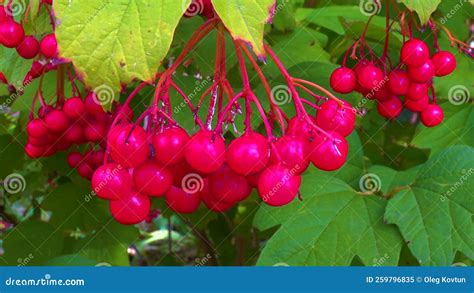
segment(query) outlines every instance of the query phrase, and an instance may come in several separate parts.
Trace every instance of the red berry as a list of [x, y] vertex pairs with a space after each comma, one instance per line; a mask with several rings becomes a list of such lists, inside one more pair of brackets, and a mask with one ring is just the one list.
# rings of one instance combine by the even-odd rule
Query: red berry
[[339, 105], [339, 103], [333, 100], [328, 100], [321, 105], [321, 109], [317, 111], [316, 120], [316, 124], [323, 129], [327, 131], [335, 131], [340, 133], [341, 135], [346, 136], [350, 135], [354, 129], [356, 116], [355, 117], [355, 112], [352, 107], [349, 103], [345, 102], [343, 106]]
[[431, 104], [430, 103], [421, 113], [421, 121], [425, 126], [429, 127], [433, 127], [438, 125], [442, 122], [444, 118], [444, 114], [442, 108], [437, 105]]
[[431, 60], [427, 60], [426, 62], [421, 65], [417, 67], [409, 67], [408, 71], [408, 75], [412, 81], [420, 83], [425, 83], [429, 81], [434, 77], [435, 73], [435, 67]]
[[154, 196], [158, 197], [164, 195], [169, 189], [172, 185], [173, 181], [173, 177], [169, 170], [151, 161], [148, 161], [133, 170], [133, 179], [136, 190], [141, 193], [150, 196]]
[[430, 96], [426, 95], [421, 98], [417, 100], [413, 100], [411, 99], [405, 98], [404, 105], [406, 108], [413, 112], [420, 112], [424, 110], [427, 106], [429, 103], [429, 97]]
[[428, 97], [428, 85], [425, 83], [411, 83], [407, 92], [406, 97], [407, 98], [411, 100], [418, 100], [426, 97], [427, 95]]
[[333, 71], [330, 78], [330, 84], [333, 90], [337, 92], [342, 94], [346, 94], [351, 92], [355, 89], [357, 81], [356, 76], [353, 70], [349, 68], [345, 67], [340, 67]]
[[47, 135], [48, 135], [48, 129], [44, 121], [38, 118], [36, 118], [28, 122], [26, 130], [27, 130], [27, 133], [30, 137], [41, 138]]
[[21, 44], [16, 47], [18, 54], [22, 57], [26, 59], [31, 59], [35, 57], [39, 52], [39, 43], [34, 36], [26, 36], [23, 40]]
[[343, 166], [346, 161], [347, 156], [348, 152], [348, 144], [345, 138], [339, 134], [335, 132], [330, 132], [332, 138], [327, 137], [323, 137], [319, 140], [315, 141], [312, 145], [313, 149], [311, 153], [311, 160], [316, 167], [322, 170], [327, 171], [333, 171], [338, 169]]
[[123, 124], [117, 126], [111, 130], [109, 137], [110, 152], [113, 160], [118, 163], [127, 168], [131, 168], [139, 166], [147, 160], [149, 155], [149, 145], [148, 145], [146, 132], [139, 126], [135, 126], [131, 124]]
[[285, 167], [278, 165], [273, 165], [263, 171], [259, 179], [258, 188], [258, 192], [263, 201], [270, 206], [282, 206], [288, 204], [295, 198], [298, 193], [301, 182], [301, 177]]
[[173, 175], [173, 185], [177, 187], [182, 187], [184, 181], [183, 180], [186, 176], [190, 174], [194, 174], [196, 171], [192, 169], [186, 161], [184, 161], [174, 165], [168, 166], [167, 167]]
[[383, 85], [384, 78], [384, 74], [382, 70], [372, 64], [366, 64], [368, 65], [362, 67], [358, 73], [357, 76], [357, 80], [359, 84], [362, 88], [364, 90], [370, 91], [371, 90], [375, 87], [379, 87]]
[[[309, 140], [313, 138], [316, 134], [316, 133], [313, 129], [313, 128], [306, 120], [306, 119], [296, 116], [290, 120], [288, 124], [287, 134], [288, 132], [288, 134], [300, 137], [306, 140]], [[314, 118], [312, 117], [308, 117], [314, 124], [316, 123]]]
[[85, 107], [84, 103], [80, 97], [72, 97], [65, 102], [63, 106], [63, 112], [71, 119], [77, 119], [82, 116], [83, 116], [85, 111]]
[[226, 157], [229, 167], [239, 174], [244, 175], [248, 175], [258, 173], [265, 168], [268, 163], [270, 152], [268, 140], [260, 134], [253, 132], [247, 133], [233, 141], [229, 146]]
[[408, 92], [410, 85], [410, 80], [406, 72], [402, 70], [394, 70], [389, 74], [388, 79], [389, 77], [388, 84], [388, 88], [392, 94], [400, 96], [406, 95]]
[[440, 76], [439, 77], [448, 75], [454, 71], [456, 69], [457, 65], [456, 59], [454, 55], [448, 51], [439, 51], [432, 56], [432, 61], [435, 67], [436, 76]]
[[127, 170], [121, 166], [117, 164], [107, 164], [99, 167], [94, 173], [92, 179], [92, 187], [97, 196], [103, 199], [114, 200], [125, 198], [129, 195], [132, 189], [132, 178]]
[[83, 130], [85, 139], [90, 142], [98, 142], [104, 139], [107, 134], [107, 130], [106, 126], [102, 123], [98, 122], [94, 122], [96, 123], [86, 125]]
[[94, 172], [91, 167], [86, 163], [82, 163], [77, 167], [77, 171], [80, 176], [86, 179], [91, 179], [94, 173]]
[[48, 129], [53, 132], [59, 133], [63, 132], [68, 129], [70, 125], [69, 121], [66, 115], [62, 111], [55, 109], [46, 114], [45, 118], [45, 122]]
[[409, 41], [405, 42], [401, 50], [401, 61], [405, 64], [410, 67], [415, 67], [420, 66], [424, 63], [429, 60], [430, 56], [429, 48], [422, 40], [416, 39], [410, 39]]
[[[296, 174], [302, 174], [308, 167], [310, 162], [309, 157], [309, 148], [310, 146], [308, 142], [300, 137], [285, 135], [275, 142], [271, 157], [271, 163], [275, 165], [281, 162], [285, 167], [292, 171]], [[279, 155], [279, 159], [275, 152], [276, 150]]]
[[248, 182], [246, 178], [236, 173], [231, 169], [225, 165], [219, 170], [210, 177], [208, 182], [209, 186], [209, 191], [213, 196], [215, 201], [228, 203], [233, 204], [246, 199], [250, 195], [251, 191], [251, 187]]
[[127, 225], [131, 225], [140, 223], [146, 219], [150, 211], [151, 203], [149, 198], [133, 190], [128, 192], [126, 196], [120, 199], [110, 201], [110, 209], [111, 213], [115, 220], [122, 224]]
[[196, 170], [203, 173], [212, 173], [218, 170], [223, 165], [225, 158], [225, 153], [226, 147], [223, 139], [218, 135], [213, 133], [213, 132], [201, 130], [192, 137], [185, 149], [185, 157], [190, 166]]
[[156, 134], [152, 138], [152, 142], [155, 150], [156, 156], [156, 160], [163, 165], [176, 164], [180, 162], [184, 161], [185, 156], [184, 151], [186, 146], [190, 139], [190, 137], [185, 130], [179, 127], [170, 127], [165, 130], [161, 133]]
[[67, 161], [68, 165], [72, 168], [77, 168], [82, 161], [83, 160], [83, 156], [78, 152], [71, 152], [67, 157]]
[[47, 58], [54, 58], [57, 56], [58, 52], [58, 46], [56, 38], [54, 33], [44, 36], [40, 44], [40, 50], [41, 54]]
[[199, 207], [201, 201], [199, 193], [186, 193], [183, 189], [176, 187], [172, 186], [166, 194], [166, 202], [169, 207], [174, 211], [178, 213], [188, 214], [196, 211]]
[[105, 152], [102, 150], [97, 150], [99, 151], [92, 152], [91, 157], [91, 163], [92, 165], [97, 167], [101, 166], [104, 162]]
[[31, 143], [27, 143], [25, 147], [25, 152], [30, 158], [34, 159], [42, 157], [45, 151], [45, 149], [46, 148], [33, 145]]
[[91, 114], [97, 116], [103, 115], [105, 113], [103, 108], [100, 103], [100, 102], [94, 92], [90, 92], [86, 97], [84, 103], [86, 111]]
[[5, 21], [0, 23], [0, 43], [4, 45], [5, 47], [10, 48], [14, 48], [20, 45], [25, 37], [24, 30], [21, 24], [11, 20], [7, 21]]
[[82, 127], [78, 124], [77, 123], [72, 125], [65, 131], [64, 136], [64, 138], [68, 141], [72, 143], [79, 143], [82, 141], [83, 135], [83, 131]]
[[401, 113], [403, 109], [403, 108], [402, 104], [400, 100], [397, 96], [391, 96], [390, 98], [384, 101], [382, 101], [378, 102], [377, 107], [378, 113], [383, 117], [387, 119], [394, 119], [398, 117]]

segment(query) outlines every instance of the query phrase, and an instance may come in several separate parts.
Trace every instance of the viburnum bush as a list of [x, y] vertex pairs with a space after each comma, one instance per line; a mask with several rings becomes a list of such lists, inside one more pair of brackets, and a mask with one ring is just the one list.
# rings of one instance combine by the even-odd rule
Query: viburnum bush
[[[287, 265], [447, 265], [473, 259], [472, 178], [474, 159], [472, 124], [474, 117], [470, 100], [473, 45], [461, 11], [434, 0], [416, 6], [410, 1], [347, 1], [346, 5], [316, 4], [311, 1], [136, 0], [98, 1], [4, 1], [0, 9], [0, 72], [6, 133], [2, 156], [8, 166], [1, 174], [5, 191], [0, 214], [5, 233], [4, 248], [7, 263], [45, 264], [126, 264], [147, 265], [176, 263], [202, 265], [234, 264]], [[52, 248], [40, 256], [17, 248], [23, 234], [36, 238], [29, 243], [37, 250], [46, 245]]]

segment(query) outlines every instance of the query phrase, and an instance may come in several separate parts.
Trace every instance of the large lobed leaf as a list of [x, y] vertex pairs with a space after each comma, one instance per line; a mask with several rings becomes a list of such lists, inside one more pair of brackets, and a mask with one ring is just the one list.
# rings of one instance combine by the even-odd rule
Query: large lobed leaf
[[54, 8], [59, 24], [56, 31], [61, 56], [72, 60], [79, 71], [83, 74], [86, 84], [93, 88], [106, 86], [117, 92], [122, 84], [128, 83], [136, 78], [143, 80], [151, 80], [169, 49], [178, 23], [191, 1], [187, 0], [116, 0], [79, 1], [59, 0], [54, 2]]
[[417, 14], [422, 24], [426, 24], [428, 21], [431, 15], [437, 8], [441, 1], [442, 0], [400, 0], [400, 2], [401, 2], [407, 6], [411, 11], [415, 11]]

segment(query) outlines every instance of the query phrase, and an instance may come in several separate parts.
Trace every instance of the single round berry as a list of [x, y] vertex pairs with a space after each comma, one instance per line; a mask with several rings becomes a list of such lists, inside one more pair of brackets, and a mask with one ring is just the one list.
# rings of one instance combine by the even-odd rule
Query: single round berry
[[172, 186], [168, 191], [165, 196], [167, 205], [174, 211], [178, 213], [187, 214], [195, 212], [199, 207], [201, 201], [199, 193], [188, 193], [182, 189], [174, 186]]
[[405, 71], [401, 70], [394, 70], [389, 74], [388, 79], [388, 88], [391, 93], [395, 95], [402, 96], [407, 94], [410, 86], [410, 80], [407, 73]]
[[131, 225], [140, 223], [146, 219], [150, 211], [151, 203], [149, 198], [133, 190], [128, 192], [126, 196], [120, 199], [110, 201], [110, 209], [111, 213], [115, 220], [122, 224], [127, 225]]
[[429, 48], [424, 41], [417, 39], [410, 39], [409, 41], [405, 42], [401, 50], [401, 61], [405, 64], [410, 67], [415, 67], [420, 66], [424, 63], [429, 60], [430, 56]]
[[62, 111], [55, 109], [46, 114], [45, 118], [45, 122], [48, 129], [49, 130], [53, 132], [60, 133], [66, 131], [70, 125], [70, 123], [67, 116]]
[[133, 180], [136, 190], [141, 193], [149, 196], [153, 196], [157, 197], [162, 196], [167, 192], [172, 185], [173, 181], [173, 177], [169, 170], [151, 161], [148, 161], [133, 170]]
[[71, 119], [77, 119], [84, 115], [85, 110], [85, 106], [84, 103], [80, 97], [73, 97], [65, 101], [62, 109], [65, 114]]
[[451, 52], [447, 51], [439, 51], [432, 56], [432, 61], [435, 67], [436, 76], [441, 77], [441, 76], [445, 76], [450, 74], [456, 69], [457, 65], [456, 59], [455, 57]]
[[105, 113], [103, 108], [94, 92], [90, 92], [86, 97], [84, 101], [85, 109], [87, 112], [93, 115], [98, 116], [102, 115]]
[[404, 102], [404, 106], [409, 110], [413, 112], [420, 112], [424, 110], [429, 103], [429, 97], [430, 96], [426, 95], [421, 98], [417, 100], [413, 100], [411, 99], [405, 98]]
[[39, 138], [41, 138], [47, 135], [48, 135], [48, 129], [46, 125], [42, 119], [36, 118], [28, 122], [26, 130], [27, 130], [27, 134], [32, 137]]
[[346, 94], [351, 92], [355, 89], [357, 81], [356, 76], [353, 70], [349, 68], [345, 67], [340, 67], [333, 71], [330, 78], [330, 84], [333, 90], [337, 92], [342, 94]]
[[444, 117], [444, 113], [441, 107], [437, 106], [439, 105], [429, 104], [421, 113], [421, 122], [427, 127], [433, 127], [438, 125], [443, 121]]
[[170, 127], [160, 133], [153, 136], [152, 141], [155, 150], [156, 156], [156, 160], [160, 163], [164, 165], [176, 164], [185, 160], [185, 148], [190, 139], [190, 137], [187, 132], [183, 129], [179, 127]]
[[258, 173], [264, 169], [268, 163], [270, 152], [268, 140], [260, 134], [254, 132], [250, 132], [234, 140], [230, 145], [228, 149], [226, 158], [230, 168], [239, 174], [246, 176], [247, 175]]
[[245, 177], [238, 174], [228, 167], [229, 166], [224, 165], [221, 169], [216, 172], [210, 177], [208, 182], [210, 190], [214, 197], [218, 202], [235, 203], [245, 200], [249, 196], [251, 192], [251, 187], [247, 181]]
[[91, 166], [86, 163], [82, 163], [77, 167], [77, 171], [80, 176], [84, 178], [89, 180], [92, 179], [94, 172], [91, 167]]
[[57, 56], [58, 52], [58, 46], [55, 34], [49, 34], [45, 36], [44, 36], [40, 44], [40, 50], [41, 54], [47, 58], [54, 58]]
[[35, 37], [33, 36], [26, 36], [21, 43], [21, 44], [16, 47], [16, 49], [19, 55], [25, 59], [31, 59], [37, 56], [39, 52], [39, 43]]
[[411, 83], [409, 87], [408, 91], [405, 97], [411, 100], [418, 100], [426, 97], [427, 95], [428, 97], [428, 85], [425, 83]]
[[[309, 155], [309, 148], [310, 146], [308, 142], [300, 137], [286, 135], [277, 140], [274, 144], [274, 149], [272, 149], [271, 159], [271, 163], [275, 165], [280, 163], [290, 170], [292, 170], [296, 174], [302, 174], [308, 167], [310, 162]], [[278, 152], [278, 157], [276, 152]]]
[[98, 167], [102, 165], [104, 161], [105, 153], [103, 150], [100, 150], [92, 152], [91, 157], [91, 164], [94, 166]]
[[324, 137], [319, 140], [315, 141], [312, 145], [313, 149], [311, 153], [311, 160], [316, 167], [322, 170], [327, 171], [333, 171], [338, 169], [342, 167], [346, 161], [347, 156], [348, 152], [348, 144], [345, 138], [336, 132], [330, 132], [332, 137]]
[[344, 136], [350, 135], [354, 129], [356, 116], [353, 107], [348, 103], [344, 101], [342, 106], [337, 102], [333, 100], [329, 100], [321, 104], [321, 109], [318, 110], [316, 117], [316, 124], [323, 129], [327, 131], [335, 131], [339, 133]]
[[120, 199], [128, 196], [132, 189], [132, 179], [128, 171], [121, 166], [117, 164], [107, 164], [99, 167], [94, 173], [92, 179], [92, 187], [97, 196], [103, 199], [114, 200]]
[[264, 170], [259, 178], [258, 187], [258, 192], [263, 201], [270, 206], [282, 206], [287, 204], [294, 200], [298, 193], [301, 182], [301, 177], [293, 173], [286, 167], [279, 165], [273, 165]]
[[37, 146], [34, 145], [30, 143], [27, 143], [25, 147], [25, 152], [30, 158], [35, 159], [42, 157], [45, 151], [45, 147]]
[[[311, 140], [316, 134], [309, 122], [305, 119], [301, 117], [295, 116], [289, 121], [288, 126], [287, 132], [288, 134], [300, 137], [306, 140]], [[312, 117], [307, 117], [310, 121], [311, 119], [314, 124], [316, 123], [314, 118]]]
[[149, 146], [147, 140], [147, 135], [142, 127], [129, 124], [123, 124], [113, 128], [110, 132], [108, 142], [110, 146], [110, 153], [113, 160], [126, 168], [130, 168], [137, 167], [146, 161], [149, 155]]
[[5, 47], [10, 48], [14, 48], [20, 45], [22, 42], [25, 36], [24, 30], [21, 24], [11, 20], [7, 21], [5, 21], [0, 23], [0, 43], [4, 45]]
[[397, 96], [392, 96], [390, 99], [383, 101], [378, 102], [377, 106], [377, 110], [379, 114], [383, 117], [387, 119], [394, 119], [398, 117], [401, 113], [403, 109], [403, 106], [400, 100]]
[[368, 65], [362, 67], [358, 73], [357, 76], [357, 80], [359, 84], [362, 88], [364, 90], [370, 91], [374, 88], [383, 85], [384, 78], [384, 74], [382, 70], [372, 64], [366, 64]]
[[78, 152], [71, 152], [67, 157], [67, 161], [68, 165], [72, 168], [77, 168], [82, 161], [83, 160], [83, 156]]
[[193, 136], [185, 148], [185, 157], [190, 166], [196, 170], [203, 173], [212, 173], [218, 170], [223, 164], [225, 160], [225, 155], [226, 147], [223, 139], [218, 135], [209, 131], [202, 130], [193, 135]]
[[421, 65], [417, 67], [409, 67], [408, 71], [408, 75], [412, 81], [420, 83], [425, 83], [429, 81], [434, 77], [435, 73], [435, 67], [432, 61], [428, 60]]

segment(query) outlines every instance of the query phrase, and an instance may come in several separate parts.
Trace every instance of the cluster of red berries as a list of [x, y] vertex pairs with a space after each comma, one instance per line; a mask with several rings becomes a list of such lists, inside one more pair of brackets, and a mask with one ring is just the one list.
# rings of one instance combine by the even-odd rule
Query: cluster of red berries
[[[288, 204], [297, 196], [301, 182], [301, 175], [308, 167], [311, 162], [320, 169], [330, 171], [338, 169], [345, 163], [348, 151], [348, 145], [345, 137], [353, 131], [355, 122], [355, 113], [348, 103], [329, 100], [322, 104], [316, 117], [312, 117], [310, 122], [300, 117], [295, 117], [289, 121], [287, 134], [273, 142], [257, 132], [249, 131], [234, 140], [227, 146], [222, 136], [213, 131], [201, 130], [191, 136], [183, 129], [177, 126], [170, 126], [151, 135], [140, 126], [124, 122], [112, 127], [108, 136], [108, 153], [111, 157], [106, 159], [107, 163], [96, 170], [92, 179], [92, 187], [99, 197], [110, 201], [111, 213], [116, 220], [124, 224], [133, 224], [143, 221], [148, 215], [151, 206], [150, 197], [164, 197], [169, 208], [179, 213], [192, 213], [197, 210], [202, 202], [211, 210], [217, 212], [224, 212], [249, 197], [253, 188], [257, 188], [258, 193], [264, 202], [272, 206], [280, 206]], [[324, 134], [314, 130], [313, 123], [326, 131]]]
[[31, 35], [26, 35], [23, 26], [19, 23], [15, 21], [9, 12], [10, 8], [7, 6], [0, 6], [0, 44], [8, 48], [16, 48], [16, 50], [20, 56], [26, 59], [33, 59], [40, 54], [45, 57], [50, 59], [56, 57], [58, 52], [58, 48], [56, 38], [54, 34], [49, 34], [43, 37], [40, 42], [39, 42], [35, 36]]
[[[440, 50], [431, 56], [428, 46], [421, 40], [413, 38], [404, 43], [400, 56], [401, 63], [392, 70], [388, 74], [375, 63], [364, 60], [358, 62], [353, 69], [344, 66], [337, 69], [332, 73], [330, 80], [331, 87], [338, 93], [346, 94], [355, 91], [359, 92], [369, 99], [377, 99], [377, 109], [379, 114], [388, 119], [393, 119], [399, 116], [404, 107], [413, 112], [421, 113], [421, 122], [428, 127], [432, 127], [441, 123], [444, 117], [443, 110], [436, 104], [432, 82], [433, 76], [441, 77], [452, 73], [456, 67], [456, 59], [452, 53]], [[429, 93], [430, 88], [433, 96], [431, 103]], [[404, 95], [403, 105], [399, 98]]]

